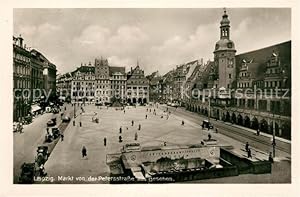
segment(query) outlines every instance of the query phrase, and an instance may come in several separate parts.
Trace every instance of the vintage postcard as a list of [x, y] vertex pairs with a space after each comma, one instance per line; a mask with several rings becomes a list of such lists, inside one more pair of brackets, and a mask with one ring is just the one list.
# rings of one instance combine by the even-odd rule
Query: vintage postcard
[[293, 6], [232, 6], [227, 4], [207, 7], [136, 7], [122, 8], [118, 6], [89, 8], [21, 7], [11, 7], [12, 22], [10, 40], [11, 57], [9, 69], [11, 88], [11, 118], [8, 122], [12, 138], [11, 156], [12, 160], [11, 183], [14, 187], [39, 185], [68, 185], [85, 184], [89, 186], [113, 184], [117, 187], [137, 184], [169, 185], [191, 185], [199, 187], [206, 185], [217, 187], [223, 185], [247, 184], [251, 189], [262, 184], [292, 186], [294, 174], [292, 163], [292, 146], [295, 141], [292, 97], [296, 94], [292, 74], [295, 70], [292, 32], [293, 26]]

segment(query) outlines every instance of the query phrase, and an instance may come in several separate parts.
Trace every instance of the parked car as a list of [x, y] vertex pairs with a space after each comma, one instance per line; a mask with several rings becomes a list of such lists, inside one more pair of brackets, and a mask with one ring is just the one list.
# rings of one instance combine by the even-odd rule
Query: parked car
[[62, 122], [70, 122], [71, 118], [69, 116], [65, 116], [64, 118], [63, 116]]
[[35, 161], [38, 165], [39, 166], [43, 164], [45, 164], [45, 163], [47, 160], [50, 154], [48, 151], [48, 146], [38, 146], [37, 150], [37, 154], [35, 160]]
[[21, 173], [19, 179], [19, 183], [27, 184], [31, 184], [34, 183], [34, 177], [36, 174], [36, 168], [35, 163], [23, 163], [21, 167]]
[[53, 127], [52, 130], [52, 134], [54, 139], [56, 139], [60, 136], [60, 132], [59, 128], [55, 127]]
[[57, 108], [53, 108], [52, 111], [52, 113], [56, 114], [59, 113], [59, 109]]
[[47, 122], [47, 126], [49, 127], [54, 126], [56, 125], [56, 121], [50, 120]]
[[212, 123], [211, 123], [207, 120], [203, 120], [202, 125], [203, 128], [206, 128], [213, 129], [213, 127]]

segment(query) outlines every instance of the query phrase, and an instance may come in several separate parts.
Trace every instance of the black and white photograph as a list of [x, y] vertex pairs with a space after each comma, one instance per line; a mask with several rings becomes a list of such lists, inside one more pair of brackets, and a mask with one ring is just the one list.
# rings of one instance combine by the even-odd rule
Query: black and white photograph
[[12, 137], [3, 139], [11, 142], [10, 153], [2, 158], [10, 157], [10, 183], [15, 187], [26, 187], [48, 185], [68, 185], [75, 188], [79, 183], [91, 186], [111, 184], [116, 187], [135, 187], [134, 185], [158, 186], [167, 185], [193, 185], [202, 188], [207, 185], [248, 185], [252, 188], [264, 184], [275, 187], [279, 185], [291, 186], [296, 175], [292, 164], [297, 158], [292, 150], [296, 139], [294, 126], [297, 122], [294, 111], [297, 107], [296, 99], [291, 97], [297, 94], [295, 72], [294, 57], [293, 10], [292, 6], [232, 6], [221, 3], [210, 7], [122, 7], [118, 6], [108, 7], [30, 7], [16, 6], [11, 9], [11, 34], [7, 36], [9, 62], [4, 65], [8, 70], [10, 89], [4, 97], [9, 97], [10, 103], [1, 115], [9, 119], [2, 122], [11, 130], [4, 130]]

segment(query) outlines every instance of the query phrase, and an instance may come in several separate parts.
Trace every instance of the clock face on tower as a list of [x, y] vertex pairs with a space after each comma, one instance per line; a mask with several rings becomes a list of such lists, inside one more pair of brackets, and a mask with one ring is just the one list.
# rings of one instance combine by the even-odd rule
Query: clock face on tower
[[228, 49], [229, 48], [232, 48], [233, 46], [231, 42], [227, 44]]

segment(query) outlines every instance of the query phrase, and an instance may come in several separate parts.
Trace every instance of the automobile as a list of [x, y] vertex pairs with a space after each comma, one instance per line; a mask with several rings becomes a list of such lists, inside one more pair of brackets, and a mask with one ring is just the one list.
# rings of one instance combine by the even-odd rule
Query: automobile
[[52, 130], [52, 134], [54, 139], [57, 139], [60, 135], [60, 131], [58, 127], [53, 127]]
[[50, 120], [47, 122], [47, 126], [49, 127], [54, 126], [56, 125], [56, 121]]
[[207, 120], [203, 120], [202, 125], [203, 128], [206, 128], [213, 129], [213, 125], [211, 124], [212, 123]]
[[64, 116], [62, 120], [62, 122], [70, 122], [71, 118], [68, 116]]
[[26, 184], [30, 184], [34, 183], [34, 177], [36, 173], [36, 167], [35, 163], [23, 163], [21, 167], [21, 173], [19, 179], [19, 183]]
[[53, 108], [52, 111], [53, 114], [55, 114], [59, 113], [59, 109], [57, 108]]
[[170, 106], [173, 104], [171, 102], [167, 102], [167, 105]]
[[41, 145], [43, 146], [38, 146], [37, 150], [37, 154], [35, 158], [35, 162], [39, 165], [37, 166], [40, 166], [46, 162], [50, 154], [48, 150], [48, 146], [45, 146]]

